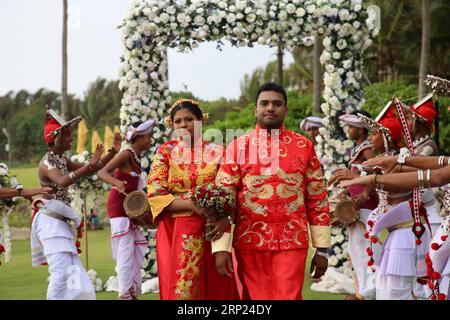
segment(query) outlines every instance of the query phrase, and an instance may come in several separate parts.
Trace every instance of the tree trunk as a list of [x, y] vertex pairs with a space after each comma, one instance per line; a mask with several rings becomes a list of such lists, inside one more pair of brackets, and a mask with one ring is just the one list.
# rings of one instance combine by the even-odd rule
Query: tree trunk
[[320, 105], [321, 93], [322, 73], [321, 68], [320, 57], [322, 50], [322, 43], [320, 38], [317, 34], [314, 37], [314, 44], [313, 67], [313, 105], [312, 112], [314, 116], [319, 116], [321, 112]]
[[425, 95], [426, 90], [426, 86], [424, 81], [428, 72], [429, 63], [430, 59], [430, 45], [431, 13], [430, 4], [431, 0], [422, 0], [422, 31], [421, 48], [421, 52], [419, 72], [419, 82], [418, 86], [419, 90], [419, 99]]
[[278, 78], [277, 76], [278, 83], [279, 85], [283, 85], [283, 46], [281, 42], [278, 45], [277, 59], [278, 65], [277, 64], [278, 69], [277, 71]]
[[63, 119], [67, 121], [69, 118], [69, 112], [67, 92], [67, 26], [68, 14], [67, 9], [68, 5], [67, 0], [63, 0], [63, 23], [62, 46], [62, 78], [61, 101], [61, 111]]

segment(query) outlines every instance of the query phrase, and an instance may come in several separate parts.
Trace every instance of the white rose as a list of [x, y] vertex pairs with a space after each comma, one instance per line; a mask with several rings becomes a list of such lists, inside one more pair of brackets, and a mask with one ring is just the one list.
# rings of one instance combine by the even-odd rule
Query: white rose
[[236, 21], [236, 17], [235, 14], [231, 13], [229, 13], [226, 18], [227, 22], [230, 24], [235, 22]]
[[341, 56], [340, 52], [334, 52], [332, 56], [333, 56], [334, 59], [339, 59]]
[[344, 241], [345, 239], [343, 235], [341, 234], [340, 234], [336, 236], [336, 242], [339, 243], [345, 242]]
[[343, 9], [339, 11], [339, 16], [342, 22], [343, 21], [348, 20], [350, 15], [349, 11], [347, 9]]
[[252, 13], [250, 14], [246, 17], [247, 22], [252, 23], [256, 20], [256, 15]]
[[292, 3], [288, 4], [286, 7], [286, 11], [290, 14], [294, 13], [296, 10], [295, 4], [294, 6]]
[[147, 73], [140, 73], [139, 75], [139, 79], [142, 81], [146, 81], [148, 78], [148, 77]]
[[339, 39], [341, 40], [338, 40], [337, 44], [336, 44], [338, 48], [339, 49], [341, 50], [347, 47], [347, 44], [345, 40], [343, 39]]
[[218, 7], [222, 9], [226, 8], [227, 4], [225, 1], [221, 1], [218, 3]]
[[287, 18], [287, 12], [283, 10], [284, 11], [281, 11], [278, 15], [278, 17], [280, 21], [285, 21]]
[[306, 11], [302, 8], [298, 8], [296, 11], [296, 15], [300, 17], [303, 17], [306, 13]]
[[205, 24], [206, 20], [205, 22], [205, 18], [199, 15], [197, 15], [194, 19], [194, 23], [197, 25], [201, 26]]
[[332, 256], [330, 257], [329, 257], [328, 261], [329, 265], [333, 267], [337, 265], [339, 262], [339, 261], [336, 256]]
[[155, 80], [158, 79], [158, 73], [156, 72], [152, 72], [150, 75], [151, 79]]
[[170, 17], [167, 13], [163, 13], [160, 15], [160, 19], [163, 24], [165, 24], [169, 21]]

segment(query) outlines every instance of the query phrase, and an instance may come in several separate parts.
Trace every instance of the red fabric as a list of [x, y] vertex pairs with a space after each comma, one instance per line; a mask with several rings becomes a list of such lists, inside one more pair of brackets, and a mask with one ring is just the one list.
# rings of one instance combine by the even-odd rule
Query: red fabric
[[399, 119], [395, 117], [388, 117], [380, 120], [379, 123], [390, 131], [392, 139], [396, 142], [397, 146], [401, 147], [401, 144], [403, 136], [403, 129], [401, 123]]
[[320, 164], [311, 141], [302, 135], [282, 128], [279, 134], [279, 143], [273, 140], [266, 131], [257, 126], [256, 130], [232, 141], [227, 148], [226, 159], [221, 166], [216, 178], [216, 182], [226, 187], [235, 187], [237, 191], [237, 200], [238, 206], [234, 239], [234, 248], [260, 250], [288, 250], [308, 248], [309, 244], [308, 235], [308, 225], [319, 226], [329, 226], [329, 211], [326, 189]]
[[[119, 192], [114, 188], [112, 188], [109, 194], [106, 206], [109, 218], [123, 217], [127, 217], [123, 204], [125, 197], [125, 195]], [[128, 193], [137, 190], [139, 182], [139, 176], [133, 176], [126, 172], [116, 169], [114, 173], [114, 177], [119, 180], [128, 182], [125, 185], [125, 192]]]
[[[361, 209], [365, 209], [374, 210], [378, 205], [378, 196], [376, 191], [374, 190], [373, 189], [369, 195], [369, 199], [362, 205], [361, 204]], [[348, 191], [351, 198], [355, 198], [359, 195], [364, 192], [364, 186], [360, 185], [354, 185], [347, 187], [347, 191]], [[359, 170], [355, 167], [352, 167], [351, 171], [355, 171]]]
[[44, 140], [45, 144], [47, 144], [55, 140], [56, 136], [54, 135], [49, 136], [48, 134], [54, 131], [62, 126], [62, 125], [53, 118], [51, 117], [45, 121], [44, 130]]
[[306, 261], [308, 249], [297, 249], [299, 250], [273, 251], [236, 250], [237, 268], [238, 275], [243, 287], [242, 299], [247, 300], [302, 300], [302, 291]]
[[159, 283], [160, 300], [233, 300], [238, 299], [234, 277], [221, 277], [215, 267], [215, 258], [211, 251], [211, 244], [205, 240], [205, 220], [196, 214], [190, 216], [173, 218], [170, 214], [163, 214], [158, 228], [156, 240], [156, 247]]
[[426, 119], [427, 124], [430, 128], [434, 123], [434, 120], [436, 116], [436, 110], [435, 110], [432, 97], [430, 97], [430, 99], [420, 105], [415, 107], [411, 105], [411, 110], [412, 112], [417, 114]]

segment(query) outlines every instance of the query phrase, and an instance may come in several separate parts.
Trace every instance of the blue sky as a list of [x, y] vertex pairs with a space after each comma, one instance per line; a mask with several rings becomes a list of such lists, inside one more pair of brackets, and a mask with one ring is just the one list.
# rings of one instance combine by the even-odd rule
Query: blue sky
[[[0, 52], [0, 96], [11, 90], [25, 89], [33, 92], [42, 87], [60, 92], [61, 82], [62, 0], [0, 0], [0, 40], [2, 44]], [[68, 75], [69, 92], [81, 97], [90, 83], [98, 77], [117, 80], [120, 57], [122, 53], [121, 32], [116, 28], [121, 22], [132, 0], [68, 0], [69, 4]], [[178, 53], [173, 49], [169, 49], [169, 89], [176, 91], [184, 89], [184, 85], [198, 97], [203, 99], [238, 98], [240, 93], [240, 83], [245, 73], [250, 73], [256, 68], [265, 66], [267, 62], [276, 58], [276, 49], [260, 46], [253, 48], [234, 48], [227, 44], [222, 51], [217, 51], [215, 43], [204, 43], [192, 53]], [[293, 60], [289, 53], [285, 59], [286, 65]]]

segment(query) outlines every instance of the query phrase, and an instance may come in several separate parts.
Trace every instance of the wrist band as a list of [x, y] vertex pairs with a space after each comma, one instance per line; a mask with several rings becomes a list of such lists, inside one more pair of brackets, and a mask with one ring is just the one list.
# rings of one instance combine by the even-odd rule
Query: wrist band
[[[444, 167], [444, 164], [445, 156], [440, 156], [438, 159], [438, 163], [439, 167], [442, 167], [440, 168]], [[450, 158], [449, 159], [450, 161]]]
[[424, 190], [424, 177], [423, 170], [419, 170], [417, 171], [418, 177], [418, 188], [422, 190], [423, 188]]
[[450, 165], [450, 158], [449, 156], [447, 163], [447, 165]]
[[429, 168], [427, 171], [427, 179], [428, 189], [431, 189], [431, 171]]
[[76, 181], [76, 177], [74, 172], [73, 171], [69, 173], [69, 176], [74, 183]]

